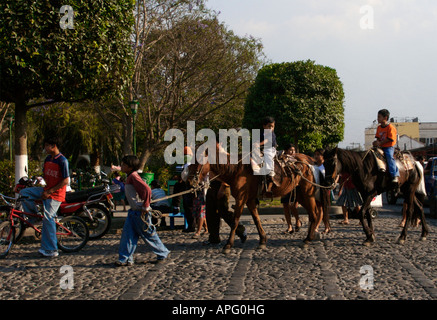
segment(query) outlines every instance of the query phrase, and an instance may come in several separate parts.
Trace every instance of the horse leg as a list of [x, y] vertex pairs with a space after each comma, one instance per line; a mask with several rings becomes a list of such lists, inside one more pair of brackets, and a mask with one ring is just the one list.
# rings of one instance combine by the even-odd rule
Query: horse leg
[[369, 208], [366, 212], [365, 216], [369, 227], [369, 231], [370, 229], [373, 233], [374, 228], [373, 227], [373, 222], [370, 212], [370, 206]]
[[405, 203], [407, 204], [406, 217], [405, 225], [404, 226], [400, 236], [398, 239], [397, 243], [402, 244], [405, 242], [407, 235], [408, 228], [412, 220], [414, 211], [415, 193], [415, 189], [416, 189], [411, 182], [406, 182], [402, 187], [402, 192], [405, 196]]
[[252, 199], [247, 202], [247, 206], [252, 216], [254, 222], [257, 228], [258, 233], [260, 238], [259, 246], [258, 249], [266, 249], [266, 245], [267, 239], [266, 234], [262, 226], [261, 221], [259, 217], [259, 215], [256, 204], [256, 198]]
[[428, 225], [427, 225], [425, 216], [422, 203], [415, 197], [414, 206], [415, 204], [415, 210], [417, 209], [418, 212], [421, 220], [422, 226], [422, 228], [421, 241], [425, 241], [429, 232], [429, 230]]
[[415, 195], [414, 199], [414, 203], [413, 218], [419, 218], [422, 224], [422, 232], [420, 240], [425, 241], [429, 233], [429, 229], [426, 220], [422, 204], [424, 199], [424, 196], [420, 195]]
[[230, 235], [228, 239], [227, 243], [223, 249], [223, 253], [226, 254], [230, 253], [232, 246], [233, 248], [235, 237], [236, 231], [238, 227], [240, 218], [243, 210], [243, 206], [242, 201], [241, 199], [236, 199], [236, 203], [234, 211], [234, 223], [231, 229]]
[[308, 197], [310, 198], [305, 198], [305, 199], [302, 203], [302, 205], [306, 210], [308, 214], [309, 219], [308, 232], [306, 239], [304, 241], [304, 246], [307, 246], [314, 240], [315, 236], [315, 232], [317, 225], [318, 220], [319, 222], [321, 212], [318, 210], [315, 199], [314, 197]]
[[397, 241], [398, 244], [404, 244], [406, 239], [407, 235], [408, 228], [411, 222], [413, 213], [413, 205], [410, 199], [408, 200], [407, 201], [406, 220], [406, 221], [400, 236]]
[[366, 235], [366, 239], [363, 244], [363, 245], [368, 246], [375, 242], [375, 237], [372, 223], [370, 221], [370, 227], [367, 222], [368, 219], [364, 219], [366, 214], [370, 207], [370, 204], [374, 196], [370, 195], [369, 197], [368, 195], [359, 213], [359, 218], [361, 223], [363, 227], [363, 229]]

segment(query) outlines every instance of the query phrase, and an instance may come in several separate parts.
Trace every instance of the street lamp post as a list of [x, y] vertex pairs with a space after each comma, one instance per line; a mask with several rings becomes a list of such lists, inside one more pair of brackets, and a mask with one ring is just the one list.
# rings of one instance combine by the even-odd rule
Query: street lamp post
[[131, 101], [129, 103], [133, 117], [133, 152], [135, 156], [136, 154], [136, 130], [135, 126], [136, 116], [138, 108], [139, 102], [135, 100]]
[[6, 119], [8, 121], [9, 125], [9, 148], [10, 160], [12, 163], [13, 159], [12, 144], [12, 126], [14, 119], [14, 115], [10, 114], [7, 114]]

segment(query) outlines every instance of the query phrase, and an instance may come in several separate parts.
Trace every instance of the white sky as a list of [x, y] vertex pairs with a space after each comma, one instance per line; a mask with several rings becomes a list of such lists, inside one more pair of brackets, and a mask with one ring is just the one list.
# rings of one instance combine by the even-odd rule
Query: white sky
[[[345, 118], [346, 122], [345, 139], [339, 146], [345, 147], [354, 142], [364, 145], [364, 129], [376, 119], [377, 111], [382, 108], [389, 109], [393, 117], [419, 117], [419, 121], [437, 121], [437, 0], [207, 0], [207, 6], [220, 13], [218, 18], [239, 36], [249, 35], [261, 39], [267, 59], [274, 63], [311, 59], [317, 63], [335, 68], [343, 84], [346, 98], [345, 103]], [[362, 29], [361, 25], [372, 21], [364, 20], [371, 12], [367, 10], [360, 12], [363, 6], [369, 6], [373, 11], [374, 29]]]

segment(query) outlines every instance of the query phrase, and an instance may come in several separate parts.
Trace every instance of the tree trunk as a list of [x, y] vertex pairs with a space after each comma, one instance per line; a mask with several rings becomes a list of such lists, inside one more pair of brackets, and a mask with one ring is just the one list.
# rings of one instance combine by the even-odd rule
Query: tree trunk
[[24, 99], [18, 99], [15, 104], [15, 182], [18, 183], [19, 179], [24, 176], [28, 176], [28, 164], [27, 141], [27, 116], [26, 118], [28, 108]]
[[148, 148], [145, 148], [141, 155], [140, 160], [140, 170], [144, 170], [144, 168], [147, 162], [152, 154], [152, 150]]

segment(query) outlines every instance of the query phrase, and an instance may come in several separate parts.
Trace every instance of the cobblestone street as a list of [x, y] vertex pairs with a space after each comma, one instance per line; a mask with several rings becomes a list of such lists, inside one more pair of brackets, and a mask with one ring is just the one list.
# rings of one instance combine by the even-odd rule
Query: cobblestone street
[[[202, 245], [207, 238], [192, 239], [190, 234], [182, 233], [181, 229], [160, 231], [159, 235], [171, 252], [170, 260], [164, 264], [156, 265], [150, 262], [155, 258], [144, 243], [138, 243], [135, 265], [130, 267], [114, 267], [121, 233], [114, 229], [102, 239], [91, 241], [78, 253], [68, 254], [60, 252], [60, 256], [53, 259], [41, 258], [38, 254], [39, 242], [28, 240], [15, 245], [7, 258], [0, 261], [1, 300], [28, 299], [60, 300], [81, 299], [114, 300], [118, 299], [189, 300], [323, 300], [331, 299], [367, 300], [430, 300], [437, 299], [437, 275], [436, 260], [437, 254], [436, 219], [428, 219], [431, 231], [426, 242], [419, 241], [421, 228], [411, 228], [406, 243], [402, 245], [395, 244], [400, 232], [400, 206], [394, 206], [381, 211], [375, 222], [377, 241], [371, 248], [362, 246], [364, 235], [357, 219], [347, 226], [339, 225], [340, 220], [331, 217], [332, 232], [314, 243], [307, 249], [302, 248], [302, 240], [306, 237], [307, 215], [300, 216], [304, 223], [300, 232], [289, 235], [282, 234], [286, 227], [284, 220], [280, 215], [262, 215], [263, 224], [268, 236], [268, 249], [264, 251], [257, 250], [258, 236], [250, 216], [244, 215], [243, 222], [247, 227], [249, 240], [243, 245], [237, 237], [233, 251], [226, 256], [220, 252], [230, 229], [222, 223], [221, 233], [222, 241], [221, 245]], [[73, 267], [73, 289], [62, 289], [60, 283], [64, 274], [59, 271], [66, 265]], [[360, 287], [360, 279], [369, 275], [369, 270], [373, 270], [374, 288], [366, 290]], [[118, 217], [113, 225], [123, 226]]]

